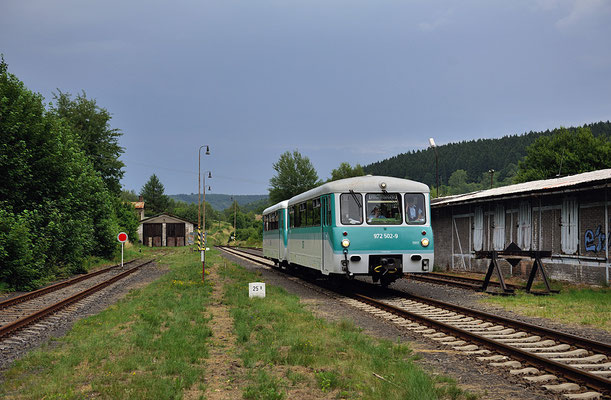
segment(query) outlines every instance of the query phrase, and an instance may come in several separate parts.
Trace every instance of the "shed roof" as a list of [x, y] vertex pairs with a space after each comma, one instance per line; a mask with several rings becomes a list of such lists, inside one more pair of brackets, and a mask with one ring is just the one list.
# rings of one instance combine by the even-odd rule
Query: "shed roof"
[[534, 194], [549, 194], [582, 188], [593, 188], [602, 185], [608, 185], [611, 180], [611, 169], [603, 169], [564, 177], [534, 181], [517, 184], [496, 188], [457, 195], [438, 198], [431, 200], [431, 207], [434, 208], [467, 203], [472, 203], [510, 197], [522, 197]]
[[162, 217], [166, 217], [172, 219], [177, 220], [195, 225], [197, 225], [197, 224], [193, 222], [176, 216], [168, 213], [162, 213], [149, 217], [145, 218], [139, 221], [140, 224], [147, 223], [149, 223]]

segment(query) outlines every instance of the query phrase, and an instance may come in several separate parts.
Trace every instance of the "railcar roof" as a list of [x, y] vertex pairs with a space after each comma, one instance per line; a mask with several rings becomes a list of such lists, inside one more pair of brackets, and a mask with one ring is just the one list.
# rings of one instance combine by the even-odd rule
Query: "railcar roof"
[[352, 190], [356, 192], [365, 192], [380, 191], [380, 185], [382, 182], [386, 183], [386, 191], [391, 192], [416, 192], [429, 193], [429, 187], [422, 183], [410, 180], [392, 177], [382, 176], [369, 176], [363, 176], [343, 179], [327, 183], [298, 195], [288, 200], [289, 205], [322, 195], [332, 193], [344, 193]]
[[267, 208], [263, 211], [263, 215], [276, 211], [280, 209], [287, 208], [288, 206], [288, 200], [284, 200], [284, 201], [278, 203]]

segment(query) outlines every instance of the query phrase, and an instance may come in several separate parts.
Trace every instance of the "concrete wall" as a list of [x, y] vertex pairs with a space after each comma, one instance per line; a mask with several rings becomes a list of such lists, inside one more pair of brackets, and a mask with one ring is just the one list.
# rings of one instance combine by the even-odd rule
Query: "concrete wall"
[[[435, 260], [437, 268], [444, 270], [463, 270], [477, 272], [485, 272], [490, 260], [477, 260], [474, 256], [477, 233], [482, 236], [482, 250], [494, 250], [495, 227], [499, 233], [503, 222], [495, 225], [495, 213], [499, 204], [504, 207], [504, 249], [512, 242], [519, 243], [518, 231], [528, 229], [520, 226], [520, 207], [526, 200], [530, 206], [530, 250], [552, 250], [552, 258], [542, 259], [548, 274], [552, 279], [564, 280], [581, 283], [600, 284], [609, 283], [609, 254], [611, 250], [611, 192], [608, 187], [556, 194], [535, 196], [528, 194], [515, 198], [458, 205], [432, 206], [432, 222], [435, 238]], [[563, 227], [563, 201], [568, 198], [576, 198], [578, 221], [572, 231], [575, 235], [576, 250], [573, 255], [563, 251]], [[527, 277], [532, 265], [532, 260], [524, 259], [514, 269], [505, 261], [500, 262], [501, 269], [508, 275], [519, 275]], [[478, 206], [483, 211], [483, 220], [481, 233], [476, 229], [475, 216]]]

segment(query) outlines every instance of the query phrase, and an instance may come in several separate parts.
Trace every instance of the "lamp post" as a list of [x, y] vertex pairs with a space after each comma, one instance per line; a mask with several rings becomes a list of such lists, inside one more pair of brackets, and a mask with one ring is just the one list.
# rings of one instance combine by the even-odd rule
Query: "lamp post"
[[437, 147], [433, 138], [429, 138], [429, 142], [430, 146], [434, 149], [436, 160], [436, 193], [437, 191], [436, 197], [440, 197], [439, 188], [439, 182], [438, 163], [438, 156]]
[[207, 145], [203, 145], [199, 147], [198, 154], [198, 238], [201, 255], [202, 267], [202, 281], [204, 281], [205, 263], [205, 249], [206, 248], [202, 247], [203, 242], [201, 234], [201, 151], [205, 146], [206, 150], [205, 155], [210, 155], [209, 146]]
[[[206, 244], [206, 228], [205, 224], [206, 216], [205, 197], [206, 191], [206, 182], [205, 184], [206, 177], [206, 173], [208, 174], [208, 178], [212, 178], [211, 173], [211, 171], [204, 171], [203, 184], [203, 191], [202, 208], [203, 210], [202, 215], [203, 239], [202, 241], [204, 249], [205, 252]], [[209, 186], [207, 190], [211, 190]]]
[[488, 172], [490, 173], [490, 189], [492, 189], [493, 185], [493, 178], [495, 171], [494, 169], [490, 169]]

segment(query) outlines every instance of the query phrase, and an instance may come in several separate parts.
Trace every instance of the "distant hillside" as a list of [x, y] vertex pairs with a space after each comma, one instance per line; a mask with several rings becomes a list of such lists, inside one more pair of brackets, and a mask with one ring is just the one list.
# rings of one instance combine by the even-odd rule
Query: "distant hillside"
[[[267, 203], [268, 195], [231, 195], [206, 193], [206, 202], [210, 204], [216, 211], [221, 211], [229, 207], [233, 204], [233, 199], [235, 199], [242, 210], [246, 212], [251, 211], [249, 207], [253, 207], [252, 211], [259, 207], [262, 202]], [[184, 202], [197, 204], [198, 200], [198, 193], [192, 194], [185, 194], [169, 195], [169, 197], [175, 200]]]
[[[440, 185], [448, 184], [448, 179], [453, 172], [459, 169], [467, 171], [467, 182], [476, 182], [482, 180], [482, 175], [492, 169], [496, 171], [495, 180], [502, 181], [511, 177], [515, 173], [519, 160], [525, 156], [527, 147], [540, 137], [554, 134], [556, 130], [547, 130], [543, 132], [531, 132], [520, 135], [505, 136], [498, 139], [481, 139], [454, 143], [438, 146], [439, 172]], [[419, 150], [401, 154], [363, 167], [367, 174], [391, 176], [410, 179], [422, 182], [431, 187], [435, 187], [435, 154], [433, 149]], [[583, 125], [591, 130], [594, 136], [605, 136], [611, 140], [611, 121]]]

